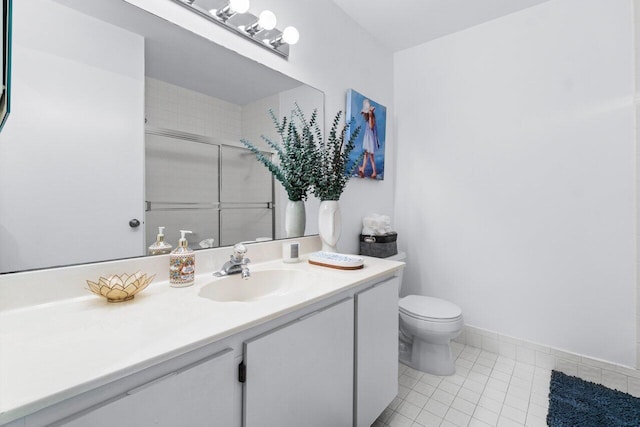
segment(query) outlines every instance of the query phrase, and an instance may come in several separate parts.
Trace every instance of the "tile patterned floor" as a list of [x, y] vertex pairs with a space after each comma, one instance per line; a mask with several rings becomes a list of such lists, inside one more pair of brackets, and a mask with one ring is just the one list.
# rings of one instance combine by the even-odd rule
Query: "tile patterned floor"
[[452, 376], [437, 376], [423, 373], [401, 364], [399, 370], [399, 394], [375, 422], [372, 427], [388, 426], [392, 427], [471, 426], [506, 426], [546, 426], [546, 416], [548, 409], [548, 395], [551, 371], [520, 362], [475, 348], [455, 343], [451, 343], [456, 357], [456, 373]]

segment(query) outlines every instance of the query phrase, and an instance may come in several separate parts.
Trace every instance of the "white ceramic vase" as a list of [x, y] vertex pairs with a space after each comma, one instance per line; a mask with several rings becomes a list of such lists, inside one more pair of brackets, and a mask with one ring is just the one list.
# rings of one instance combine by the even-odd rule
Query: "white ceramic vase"
[[304, 235], [306, 224], [306, 214], [304, 201], [293, 201], [289, 200], [286, 207], [285, 216], [285, 233], [288, 238], [305, 236]]
[[322, 243], [322, 251], [335, 252], [337, 251], [336, 246], [341, 233], [341, 213], [339, 203], [338, 201], [329, 200], [320, 202], [318, 222], [319, 233]]

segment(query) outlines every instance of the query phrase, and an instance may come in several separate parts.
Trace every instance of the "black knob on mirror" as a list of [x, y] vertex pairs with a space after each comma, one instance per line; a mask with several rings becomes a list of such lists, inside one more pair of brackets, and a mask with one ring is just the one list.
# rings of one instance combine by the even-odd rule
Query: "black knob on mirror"
[[139, 220], [134, 218], [129, 221], [129, 226], [132, 228], [137, 228], [141, 224]]

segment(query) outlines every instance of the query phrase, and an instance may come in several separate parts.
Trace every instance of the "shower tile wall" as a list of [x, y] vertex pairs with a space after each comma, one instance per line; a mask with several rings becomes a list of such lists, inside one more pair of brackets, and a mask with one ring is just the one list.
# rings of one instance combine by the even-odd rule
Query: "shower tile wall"
[[238, 105], [228, 102], [158, 80], [146, 77], [145, 97], [145, 116], [147, 120], [147, 125], [155, 127], [165, 128], [204, 136], [237, 141], [241, 138], [242, 118], [242, 107]]

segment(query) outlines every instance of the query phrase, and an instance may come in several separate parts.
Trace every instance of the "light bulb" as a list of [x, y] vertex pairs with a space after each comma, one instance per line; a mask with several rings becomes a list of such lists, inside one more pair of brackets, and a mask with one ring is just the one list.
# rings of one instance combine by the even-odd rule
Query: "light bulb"
[[230, 0], [229, 5], [230, 9], [237, 13], [241, 14], [245, 13], [249, 10], [250, 4], [249, 0]]
[[273, 30], [276, 26], [276, 17], [274, 13], [268, 10], [263, 10], [259, 16], [258, 25], [262, 28], [266, 30]]
[[290, 45], [293, 45], [297, 43], [299, 39], [299, 34], [298, 30], [294, 27], [293, 26], [289, 26], [284, 29], [282, 33], [282, 41]]

